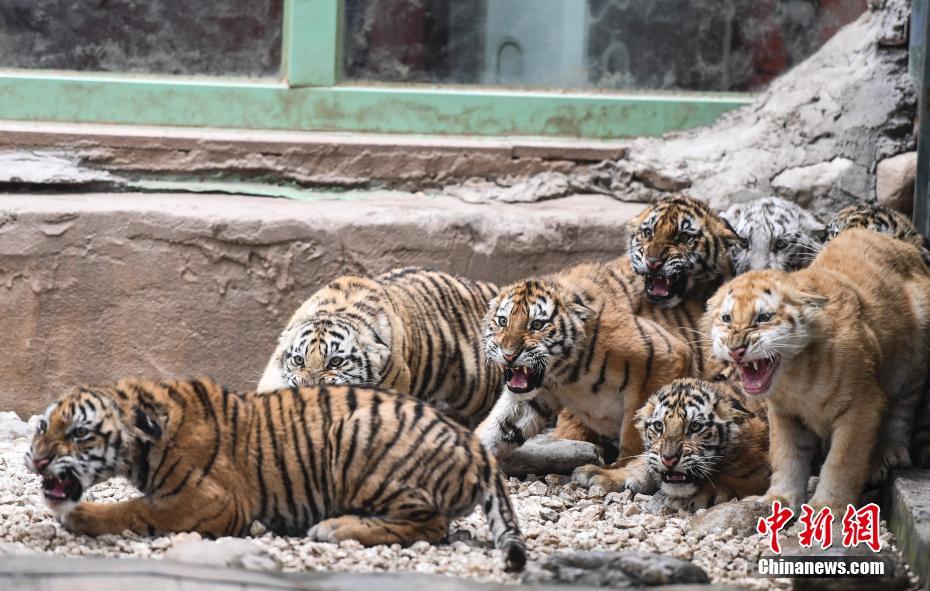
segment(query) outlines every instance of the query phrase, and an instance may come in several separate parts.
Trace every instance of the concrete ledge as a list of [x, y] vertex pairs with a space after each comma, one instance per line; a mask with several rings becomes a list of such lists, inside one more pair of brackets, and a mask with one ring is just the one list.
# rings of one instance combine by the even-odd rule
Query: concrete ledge
[[891, 513], [888, 519], [889, 528], [895, 536], [897, 545], [911, 569], [920, 579], [924, 589], [930, 590], [930, 470], [913, 469], [904, 471], [896, 472], [890, 487], [890, 495]]
[[[21, 591], [127, 591], [225, 591], [239, 590], [262, 591], [355, 591], [371, 589], [382, 591], [555, 591], [567, 589], [565, 585], [483, 583], [452, 577], [411, 573], [263, 573], [234, 569], [222, 569], [151, 560], [82, 558], [76, 559], [44, 556], [37, 557], [0, 558], [0, 588]], [[656, 591], [679, 591], [736, 590], [726, 585], [683, 584], [652, 586], [647, 588]], [[595, 587], [572, 584], [569, 588], [579, 591], [594, 591]]]
[[330, 279], [345, 273], [375, 274], [402, 265], [429, 266], [500, 283], [536, 273], [554, 271], [574, 263], [617, 256], [625, 252], [624, 222], [640, 211], [642, 205], [623, 203], [601, 196], [578, 196], [537, 204], [469, 205], [452, 198], [431, 198], [396, 192], [354, 194], [352, 199], [307, 202], [241, 196], [149, 194], [0, 195], [0, 315], [4, 320], [0, 343], [0, 408], [27, 416], [40, 411], [65, 388], [76, 383], [100, 383], [131, 375], [162, 377], [208, 375], [241, 391], [255, 386], [280, 329], [297, 305]]
[[0, 150], [42, 149], [68, 153], [85, 165], [127, 175], [222, 176], [234, 178], [283, 180], [318, 186], [368, 186], [374, 184], [395, 188], [434, 187], [463, 181], [472, 177], [500, 177], [510, 175], [530, 175], [547, 171], [568, 172], [580, 162], [616, 160], [625, 156], [628, 142], [615, 140], [563, 139], [510, 137], [479, 138], [468, 136], [412, 136], [345, 133], [198, 129], [162, 127], [0, 121]]

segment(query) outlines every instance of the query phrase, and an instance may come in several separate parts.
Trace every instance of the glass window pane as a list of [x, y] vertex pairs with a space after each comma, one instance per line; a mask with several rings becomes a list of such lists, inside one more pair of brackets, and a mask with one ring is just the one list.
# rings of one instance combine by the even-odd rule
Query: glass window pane
[[234, 0], [190, 2], [178, 2], [166, 0], [0, 0], [0, 68], [41, 68], [82, 71], [198, 75], [277, 76], [280, 71], [283, 0]]
[[866, 3], [856, 0], [574, 0], [346, 0], [346, 22], [344, 78], [356, 81], [451, 83], [576, 88], [684, 90], [703, 91], [752, 91], [816, 51], [840, 27], [864, 12]]

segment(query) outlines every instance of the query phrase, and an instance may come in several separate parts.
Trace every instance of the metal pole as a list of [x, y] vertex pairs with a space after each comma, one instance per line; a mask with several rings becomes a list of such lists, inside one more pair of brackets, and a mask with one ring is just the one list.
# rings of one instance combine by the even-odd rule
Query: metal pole
[[928, 199], [930, 194], [930, 135], [930, 70], [927, 41], [930, 37], [930, 19], [928, 15], [929, 0], [913, 0], [912, 4], [910, 54], [912, 60], [910, 70], [918, 91], [918, 143], [917, 166], [913, 213], [913, 220], [918, 230], [926, 236], [930, 233], [930, 213]]

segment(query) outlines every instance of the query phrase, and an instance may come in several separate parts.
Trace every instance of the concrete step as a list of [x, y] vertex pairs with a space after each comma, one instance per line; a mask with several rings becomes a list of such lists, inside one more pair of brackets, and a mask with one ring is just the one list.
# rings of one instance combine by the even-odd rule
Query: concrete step
[[924, 589], [930, 591], [930, 470], [919, 469], [896, 472], [890, 487], [891, 514], [888, 518], [888, 526], [895, 536], [897, 545], [903, 554], [911, 569], [920, 579]]
[[504, 282], [594, 259], [605, 260], [622, 254], [627, 246], [623, 224], [643, 207], [602, 196], [578, 196], [532, 204], [474, 205], [451, 198], [396, 192], [320, 193], [315, 201], [221, 195], [135, 194], [0, 194], [0, 315], [5, 321], [0, 336], [0, 408], [26, 416], [39, 412], [65, 388], [78, 383], [103, 383], [130, 375], [158, 377], [210, 376], [239, 391], [255, 387], [280, 330], [293, 310], [319, 287], [343, 273], [376, 274], [401, 265], [428, 266], [484, 280]]

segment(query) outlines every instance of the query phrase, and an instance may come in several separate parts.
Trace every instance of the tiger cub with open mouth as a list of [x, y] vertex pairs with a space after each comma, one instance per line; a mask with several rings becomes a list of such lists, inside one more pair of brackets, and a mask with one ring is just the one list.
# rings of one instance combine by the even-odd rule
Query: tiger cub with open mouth
[[689, 343], [661, 326], [648, 312], [654, 308], [641, 306], [642, 293], [622, 270], [619, 260], [606, 264], [582, 264], [553, 275], [523, 280], [502, 288], [490, 304], [485, 321], [484, 349], [487, 360], [504, 375], [504, 390], [488, 417], [478, 426], [477, 433], [485, 447], [498, 457], [505, 457], [544, 428], [549, 418], [564, 408], [594, 434], [620, 440], [620, 462], [606, 469], [590, 465], [582, 478], [598, 482], [611, 489], [621, 485], [624, 479], [621, 468], [627, 459], [640, 453], [643, 446], [633, 423], [634, 414], [652, 392], [673, 379], [690, 375], [695, 364]]
[[765, 406], [746, 399], [725, 379], [715, 382], [692, 379], [676, 380], [657, 391], [636, 414], [636, 425], [643, 441], [644, 453], [628, 466], [629, 477], [625, 488], [637, 493], [654, 494], [660, 490], [664, 495], [666, 505], [673, 509], [694, 511], [733, 499], [763, 494], [768, 487], [771, 470], [768, 461], [768, 426]]

